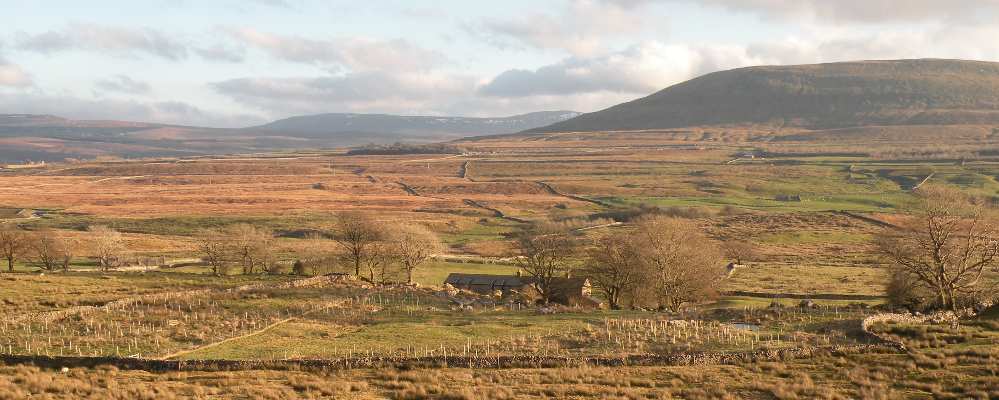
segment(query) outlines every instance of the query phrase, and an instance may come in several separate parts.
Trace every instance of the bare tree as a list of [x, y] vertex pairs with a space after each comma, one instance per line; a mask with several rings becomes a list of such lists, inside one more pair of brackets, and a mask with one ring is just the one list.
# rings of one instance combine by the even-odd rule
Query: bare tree
[[393, 258], [398, 261], [407, 277], [407, 283], [413, 283], [413, 276], [416, 271], [433, 256], [444, 252], [445, 247], [437, 235], [423, 225], [408, 223], [400, 223], [392, 226], [388, 231], [387, 238]]
[[231, 254], [237, 264], [241, 266], [243, 274], [253, 274], [258, 267], [264, 268], [273, 256], [273, 246], [274, 234], [268, 230], [244, 223], [230, 225], [223, 231], [229, 238], [232, 252]]
[[214, 228], [206, 228], [200, 230], [196, 237], [199, 249], [204, 261], [208, 264], [210, 271], [213, 275], [224, 275], [228, 273], [230, 256], [232, 249], [230, 242], [222, 230]]
[[361, 213], [351, 212], [338, 215], [339, 220], [334, 229], [334, 238], [338, 246], [338, 252], [341, 265], [346, 269], [353, 269], [354, 274], [360, 278], [362, 268], [368, 271], [370, 281], [375, 282], [375, 271], [383, 266], [386, 261], [385, 248], [383, 241], [385, 235], [382, 225]]
[[916, 298], [924, 302], [927, 306], [953, 310], [959, 307], [970, 305], [974, 299], [985, 294], [993, 288], [982, 285], [985, 273], [999, 263], [999, 223], [994, 210], [987, 206], [986, 200], [981, 198], [970, 198], [954, 188], [940, 187], [922, 187], [915, 192], [916, 198], [910, 210], [915, 217], [896, 229], [885, 229], [876, 239], [877, 248], [891, 261], [889, 285], [888, 292], [894, 298]]
[[5, 224], [0, 228], [0, 255], [7, 261], [9, 271], [13, 271], [15, 263], [25, 257], [29, 249], [27, 243], [27, 233], [15, 225]]
[[722, 243], [722, 249], [726, 257], [740, 265], [745, 261], [755, 261], [760, 257], [756, 250], [756, 247], [749, 243], [744, 241], [729, 240]]
[[122, 234], [118, 231], [112, 228], [102, 225], [92, 225], [87, 228], [94, 246], [94, 256], [97, 258], [101, 268], [104, 271], [122, 266], [127, 258], [128, 254]]
[[33, 232], [28, 241], [28, 245], [30, 249], [30, 260], [36, 266], [45, 270], [68, 269], [69, 263], [73, 256], [73, 244], [68, 240], [60, 236], [54, 231], [46, 227]]
[[638, 245], [641, 249], [640, 256], [642, 260], [644, 282], [651, 290], [651, 298], [659, 308], [673, 311], [677, 311], [682, 303], [704, 299], [713, 294], [723, 274], [720, 257], [720, 253], [695, 224], [692, 220], [661, 215], [645, 215], [635, 222], [638, 229]]
[[639, 266], [641, 262], [639, 248], [636, 244], [634, 238], [629, 235], [615, 234], [601, 237], [596, 240], [595, 247], [589, 249], [584, 271], [585, 276], [603, 293], [607, 300], [611, 309], [620, 309], [621, 297], [631, 289], [634, 281], [640, 273]]
[[563, 271], [568, 270], [577, 247], [576, 242], [569, 232], [548, 224], [536, 224], [521, 234], [515, 244], [520, 256], [517, 260], [517, 264], [526, 272], [535, 278], [533, 285], [544, 304], [548, 304], [555, 288], [553, 283], [558, 274]]
[[329, 274], [335, 271], [335, 267], [338, 261], [338, 255], [331, 244], [329, 239], [321, 234], [313, 232], [307, 235], [304, 240], [297, 247], [296, 252], [299, 258], [301, 272], [308, 270], [314, 276]]

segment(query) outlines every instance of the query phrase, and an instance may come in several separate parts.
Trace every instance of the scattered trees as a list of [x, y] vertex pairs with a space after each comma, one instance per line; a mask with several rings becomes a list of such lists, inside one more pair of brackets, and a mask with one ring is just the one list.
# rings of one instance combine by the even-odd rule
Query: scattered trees
[[567, 270], [570, 265], [577, 247], [576, 241], [567, 231], [548, 224], [535, 224], [523, 233], [517, 240], [515, 244], [520, 256], [517, 260], [517, 264], [526, 272], [534, 276], [536, 280], [534, 286], [544, 304], [548, 304], [554, 290], [553, 282], [559, 272]]
[[647, 215], [637, 220], [639, 253], [643, 269], [642, 274], [645, 292], [635, 294], [640, 296], [644, 295], [661, 309], [677, 311], [682, 303], [701, 300], [713, 294], [722, 275], [722, 271], [719, 253], [711, 242], [697, 227], [691, 220], [661, 215]]
[[71, 242], [65, 238], [61, 237], [48, 227], [43, 227], [31, 233], [27, 241], [30, 251], [30, 261], [36, 266], [45, 270], [68, 269], [69, 263], [73, 256], [73, 246]]
[[611, 308], [620, 309], [622, 299], [628, 297], [636, 305], [652, 306], [664, 310], [677, 311], [683, 303], [705, 299], [714, 294], [724, 274], [721, 253], [690, 219], [659, 214], [643, 215], [635, 221], [636, 234], [612, 234], [598, 238], [588, 253], [585, 274], [606, 297]]
[[400, 265], [407, 277], [407, 283], [413, 283], [413, 275], [415, 271], [434, 255], [444, 251], [444, 247], [438, 236], [423, 225], [408, 223], [400, 223], [392, 226], [387, 232], [387, 239], [391, 245], [390, 249], [393, 257]]
[[385, 267], [386, 259], [386, 249], [383, 241], [385, 233], [382, 225], [364, 214], [356, 212], [340, 213], [338, 222], [334, 228], [334, 239], [337, 244], [340, 263], [347, 270], [352, 270], [356, 276], [360, 277], [362, 269], [367, 270], [370, 281], [375, 282], [375, 272], [378, 268]]
[[259, 228], [247, 223], [240, 223], [226, 227], [223, 233], [229, 237], [233, 260], [241, 267], [243, 274], [254, 274], [258, 268], [274, 273], [272, 263], [274, 234], [265, 228]]
[[128, 253], [122, 236], [120, 232], [112, 228], [102, 225], [92, 225], [87, 228], [94, 246], [94, 256], [98, 261], [102, 271], [117, 268], [123, 265], [128, 256]]
[[891, 261], [886, 293], [892, 303], [920, 308], [932, 307], [951, 310], [972, 305], [984, 296], [991, 295], [992, 287], [982, 284], [985, 272], [999, 264], [999, 220], [994, 209], [988, 206], [985, 199], [968, 197], [956, 189], [945, 187], [922, 187], [915, 192], [916, 199], [910, 210], [914, 217], [895, 229], [885, 229], [875, 241], [882, 254]]
[[756, 247], [749, 243], [744, 241], [729, 240], [722, 243], [722, 250], [726, 257], [731, 260], [740, 265], [747, 261], [756, 261], [759, 257]]
[[196, 236], [199, 249], [212, 274], [219, 275], [226, 275], [234, 264], [240, 266], [242, 274], [253, 274], [260, 270], [271, 272], [275, 272], [277, 267], [273, 260], [273, 235], [269, 230], [244, 223], [240, 223], [221, 228], [211, 228], [201, 229]]
[[9, 271], [13, 271], [16, 262], [24, 258], [27, 254], [28, 248], [27, 237], [27, 233], [15, 225], [5, 224], [0, 227], [0, 256], [7, 261]]
[[334, 272], [339, 260], [336, 252], [328, 238], [317, 232], [307, 234], [304, 242], [299, 245], [297, 252], [299, 256], [300, 272], [304, 273], [307, 271], [313, 275], [322, 275]]
[[206, 228], [198, 231], [196, 238], [200, 252], [203, 256], [203, 260], [208, 264], [210, 271], [213, 275], [227, 275], [229, 268], [228, 260], [229, 244], [228, 239], [220, 229], [214, 228]]
[[597, 238], [595, 246], [588, 251], [587, 258], [583, 272], [600, 291], [602, 291], [611, 309], [621, 309], [620, 305], [623, 295], [630, 292], [641, 271], [640, 264], [640, 249], [630, 235], [618, 234], [613, 234]]

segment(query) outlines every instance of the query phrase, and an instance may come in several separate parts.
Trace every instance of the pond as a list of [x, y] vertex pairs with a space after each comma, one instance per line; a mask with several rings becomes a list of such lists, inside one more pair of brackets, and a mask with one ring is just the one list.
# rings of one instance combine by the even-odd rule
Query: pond
[[737, 323], [732, 323], [734, 324], [730, 324], [722, 325], [725, 327], [737, 329], [753, 331], [762, 329], [761, 328], [761, 327], [757, 325]]

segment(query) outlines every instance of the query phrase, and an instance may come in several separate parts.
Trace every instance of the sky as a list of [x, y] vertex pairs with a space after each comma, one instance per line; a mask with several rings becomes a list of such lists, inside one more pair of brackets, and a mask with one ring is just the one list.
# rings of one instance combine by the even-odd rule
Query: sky
[[711, 72], [749, 66], [804, 64], [874, 59], [941, 58], [999, 61], [999, 0], [506, 0], [502, 1], [422, 0], [311, 1], [307, 0], [124, 0], [114, 1], [0, 0], [0, 114], [49, 114], [72, 119], [106, 119], [215, 127], [248, 127], [291, 116], [341, 112], [410, 115], [501, 117], [530, 112], [564, 110], [591, 112], [649, 95], [666, 87]]

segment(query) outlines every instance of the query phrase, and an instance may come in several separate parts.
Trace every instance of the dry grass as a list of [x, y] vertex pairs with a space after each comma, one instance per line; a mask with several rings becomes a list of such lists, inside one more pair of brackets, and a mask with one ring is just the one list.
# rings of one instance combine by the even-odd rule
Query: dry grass
[[213, 398], [299, 399], [320, 398], [478, 399], [602, 398], [629, 399], [679, 398], [686, 399], [737, 399], [741, 398], [780, 399], [822, 398], [827, 399], [965, 398], [988, 399], [999, 395], [997, 353], [995, 349], [939, 350], [927, 353], [891, 354], [854, 352], [828, 353], [809, 359], [793, 360], [763, 359], [735, 365], [671, 367], [580, 367], [553, 369], [469, 369], [463, 368], [400, 370], [391, 368], [330, 371], [264, 370], [226, 372], [200, 371], [155, 373], [119, 370], [114, 368], [74, 369], [65, 374], [28, 366], [0, 367], [0, 397], [14, 399], [49, 396], [55, 398]]

